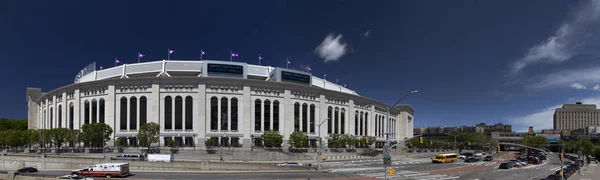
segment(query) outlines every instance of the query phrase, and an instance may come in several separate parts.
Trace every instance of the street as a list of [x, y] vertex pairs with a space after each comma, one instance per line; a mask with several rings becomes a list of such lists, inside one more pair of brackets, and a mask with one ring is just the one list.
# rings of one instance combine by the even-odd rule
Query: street
[[[139, 179], [191, 179], [225, 179], [229, 180], [240, 179], [305, 179], [312, 178], [310, 179], [323, 178], [341, 178], [348, 177], [347, 174], [339, 173], [330, 173], [322, 172], [324, 173], [308, 172], [276, 172], [270, 173], [260, 172], [252, 173], [254, 172], [234, 173], [192, 173], [194, 172], [187, 173], [183, 172], [171, 173], [140, 172], [139, 172], [132, 172], [133, 175], [123, 179], [132, 179], [130, 180]], [[47, 176], [59, 176], [68, 175], [71, 173], [67, 171], [41, 171], [43, 172], [33, 173], [40, 176], [42, 175]]]
[[[524, 167], [508, 169], [498, 169], [499, 164], [510, 159], [512, 155], [507, 153], [500, 154], [492, 154], [496, 158], [492, 161], [483, 161], [471, 163], [466, 163], [461, 160], [455, 163], [435, 164], [431, 163], [430, 157], [397, 158], [393, 160], [391, 168], [396, 170], [396, 174], [388, 175], [388, 179], [401, 180], [411, 180], [415, 179], [422, 180], [437, 180], [460, 179], [475, 179], [480, 180], [489, 179], [500, 180], [504, 179], [508, 180], [523, 179], [540, 179], [552, 174], [560, 168], [560, 163], [556, 156], [548, 155], [548, 159], [541, 164], [537, 165], [530, 164]], [[384, 179], [384, 167], [381, 160], [370, 160], [368, 161], [359, 161], [343, 163], [335, 162], [324, 163], [323, 166], [333, 173], [345, 173], [349, 176], [364, 176]]]

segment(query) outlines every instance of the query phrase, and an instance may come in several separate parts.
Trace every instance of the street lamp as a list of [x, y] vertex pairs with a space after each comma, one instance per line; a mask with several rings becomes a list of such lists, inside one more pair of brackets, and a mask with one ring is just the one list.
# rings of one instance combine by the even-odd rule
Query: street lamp
[[320, 126], [325, 122], [331, 119], [329, 118], [324, 119], [321, 123], [317, 124], [318, 132], [319, 146], [320, 146], [317, 151], [317, 159], [318, 167], [316, 168], [320, 169], [320, 162], [319, 164], [321, 157], [322, 146], [322, 142], [321, 133], [320, 135], [321, 130]]
[[[391, 160], [389, 152], [390, 140], [389, 141], [390, 129], [390, 107], [389, 107], [385, 108], [387, 109], [386, 124], [387, 124], [386, 131], [386, 140], [384, 150], [384, 159], [390, 159], [387, 161], [391, 161]], [[401, 101], [402, 100], [408, 96], [414, 94], [419, 93], [417, 92], [419, 91], [415, 90], [405, 95], [401, 98], [392, 106], [391, 107], [396, 107]], [[384, 170], [385, 172], [385, 178], [383, 179], [387, 180], [387, 163], [384, 161], [384, 166], [385, 166]]]

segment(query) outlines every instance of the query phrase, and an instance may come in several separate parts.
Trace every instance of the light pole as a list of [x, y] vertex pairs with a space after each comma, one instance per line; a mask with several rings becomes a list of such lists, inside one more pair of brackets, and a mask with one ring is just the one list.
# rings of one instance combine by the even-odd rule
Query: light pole
[[[383, 179], [387, 180], [387, 169], [388, 163], [391, 163], [391, 158], [389, 152], [389, 148], [390, 144], [389, 140], [390, 130], [390, 124], [389, 126], [390, 120], [390, 107], [389, 107], [385, 108], [387, 109], [386, 124], [387, 124], [386, 131], [385, 136], [386, 134], [386, 140], [384, 149], [384, 163], [385, 169], [384, 167], [385, 178]], [[405, 98], [410, 95], [415, 94], [419, 91], [415, 90], [405, 95], [401, 98], [392, 106], [391, 107], [395, 107], [399, 102]], [[388, 159], [387, 163], [385, 160]]]
[[322, 147], [322, 139], [320, 134], [321, 130], [320, 126], [325, 122], [331, 119], [329, 118], [324, 119], [321, 123], [317, 124], [318, 132], [319, 143], [319, 147], [317, 151], [317, 165], [318, 163], [317, 169], [320, 169], [320, 163]]

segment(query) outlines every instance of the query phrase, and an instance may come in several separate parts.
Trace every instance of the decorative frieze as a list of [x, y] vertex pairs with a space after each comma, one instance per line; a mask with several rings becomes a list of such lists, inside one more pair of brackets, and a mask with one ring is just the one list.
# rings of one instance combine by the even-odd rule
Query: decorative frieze
[[386, 108], [381, 107], [377, 106], [375, 106], [375, 112], [376, 112], [384, 114], [387, 112]]
[[314, 101], [317, 100], [317, 94], [310, 93], [298, 91], [291, 91], [291, 95], [292, 95], [294, 99], [298, 99]]
[[342, 105], [347, 105], [349, 102], [349, 100], [344, 98], [342, 98], [331, 96], [326, 96], [326, 99], [327, 103], [330, 103]]
[[284, 91], [283, 89], [269, 88], [253, 87], [251, 90], [252, 95], [272, 96], [281, 96]]
[[118, 86], [116, 87], [116, 91], [120, 93], [127, 93], [144, 92], [149, 92], [151, 87], [151, 85], [121, 85], [123, 86]]
[[81, 97], [92, 96], [98, 95], [102, 95], [107, 94], [107, 88], [105, 87], [96, 87], [98, 88], [81, 89], [80, 91]]
[[367, 103], [357, 102], [359, 101], [354, 101], [354, 108], [358, 108], [368, 110], [370, 109], [372, 105]]
[[218, 93], [241, 93], [242, 88], [240, 86], [224, 85], [208, 85], [206, 86], [206, 90], [207, 92]]
[[67, 95], [67, 99], [70, 99], [68, 100], [73, 99], [74, 99], [74, 92], [68, 92]]

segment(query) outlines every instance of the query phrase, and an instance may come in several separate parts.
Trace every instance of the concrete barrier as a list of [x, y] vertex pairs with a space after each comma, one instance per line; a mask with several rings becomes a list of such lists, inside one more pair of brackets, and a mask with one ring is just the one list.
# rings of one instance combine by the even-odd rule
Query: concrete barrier
[[271, 170], [306, 170], [306, 167], [282, 167], [276, 166], [276, 163], [252, 162], [227, 162], [200, 160], [176, 160], [173, 162], [158, 162], [112, 160], [99, 157], [73, 156], [49, 155], [14, 154], [13, 154], [2, 154], [0, 157], [0, 168], [5, 169], [17, 169], [30, 166], [34, 166], [40, 169], [78, 169], [96, 164], [105, 163], [113, 163], [126, 162], [130, 164], [131, 171], [140, 170], [180, 171], [248, 171]]

